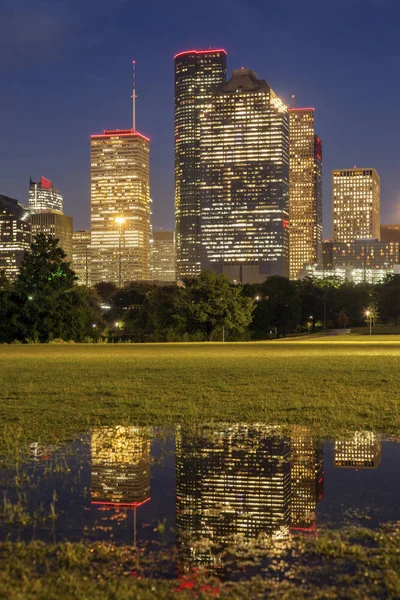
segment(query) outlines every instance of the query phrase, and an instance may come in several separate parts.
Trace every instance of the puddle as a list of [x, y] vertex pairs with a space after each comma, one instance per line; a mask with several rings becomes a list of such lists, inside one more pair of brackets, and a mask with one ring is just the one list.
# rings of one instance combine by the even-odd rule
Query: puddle
[[[384, 438], [374, 433], [359, 431], [334, 440], [322, 441], [313, 438], [306, 427], [294, 427], [283, 435], [279, 427], [241, 423], [204, 426], [193, 428], [182, 426], [167, 429], [129, 426], [96, 428], [64, 447], [43, 447], [32, 443], [30, 461], [17, 469], [0, 471], [0, 536], [1, 540], [86, 541], [100, 541], [135, 548], [138, 570], [144, 575], [172, 578], [203, 567], [223, 579], [246, 577], [268, 572], [271, 577], [283, 577], [290, 565], [287, 561], [293, 539], [297, 536], [315, 536], [322, 532], [352, 525], [373, 528], [400, 519], [400, 447], [397, 440]], [[285, 553], [285, 564], [279, 563]]]

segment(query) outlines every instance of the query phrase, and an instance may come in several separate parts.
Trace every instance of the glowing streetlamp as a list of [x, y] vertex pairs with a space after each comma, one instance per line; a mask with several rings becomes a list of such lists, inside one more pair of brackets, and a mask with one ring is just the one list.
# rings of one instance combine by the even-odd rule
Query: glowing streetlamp
[[126, 222], [126, 218], [122, 216], [118, 216], [114, 219], [117, 224], [118, 224], [119, 228], [119, 263], [118, 280], [118, 284], [121, 289], [122, 286], [122, 228], [125, 222]]
[[369, 322], [370, 335], [372, 335], [372, 315], [370, 309], [366, 310], [365, 314]]

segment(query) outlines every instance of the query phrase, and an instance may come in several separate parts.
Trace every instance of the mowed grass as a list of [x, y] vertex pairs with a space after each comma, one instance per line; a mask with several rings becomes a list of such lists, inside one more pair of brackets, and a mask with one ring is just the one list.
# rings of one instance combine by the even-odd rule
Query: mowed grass
[[191, 421], [259, 421], [283, 424], [303, 424], [311, 426], [322, 435], [348, 430], [373, 429], [389, 433], [400, 432], [399, 400], [400, 396], [400, 336], [384, 337], [345, 336], [258, 343], [245, 343], [73, 345], [0, 345], [0, 418], [2, 425], [2, 445], [16, 439], [56, 441], [98, 424], [166, 424]]

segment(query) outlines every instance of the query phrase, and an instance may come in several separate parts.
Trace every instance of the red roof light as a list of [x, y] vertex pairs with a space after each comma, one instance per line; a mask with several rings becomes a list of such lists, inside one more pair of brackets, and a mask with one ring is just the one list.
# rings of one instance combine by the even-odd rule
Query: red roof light
[[221, 52], [227, 55], [227, 53], [225, 49], [218, 49], [198, 50], [188, 50], [177, 53], [174, 57], [174, 59], [175, 59], [180, 56], [188, 54], [205, 54], [212, 53]]

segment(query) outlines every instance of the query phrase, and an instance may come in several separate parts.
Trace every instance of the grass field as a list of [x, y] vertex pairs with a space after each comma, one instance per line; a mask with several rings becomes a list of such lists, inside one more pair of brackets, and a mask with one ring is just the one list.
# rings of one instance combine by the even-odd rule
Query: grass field
[[39, 440], [54, 441], [65, 439], [75, 432], [87, 430], [91, 425], [124, 423], [165, 424], [197, 420], [262, 421], [284, 424], [307, 424], [323, 435], [349, 429], [374, 429], [389, 433], [400, 432], [400, 336], [366, 338], [362, 336], [313, 338], [262, 343], [210, 344], [24, 345], [5, 345], [0, 347], [0, 393], [1, 445], [15, 444], [17, 440]]

